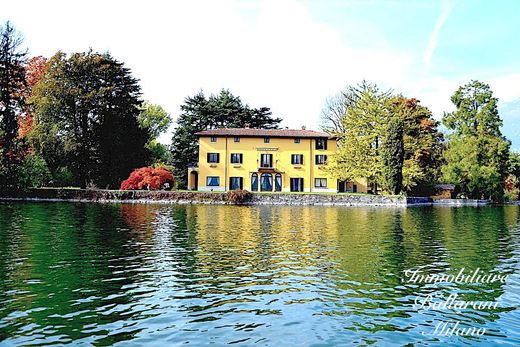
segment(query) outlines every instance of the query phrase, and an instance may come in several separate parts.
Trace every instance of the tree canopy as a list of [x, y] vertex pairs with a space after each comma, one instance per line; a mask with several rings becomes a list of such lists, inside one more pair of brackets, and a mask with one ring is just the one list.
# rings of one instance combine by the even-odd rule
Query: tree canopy
[[498, 99], [494, 97], [489, 85], [476, 81], [472, 81], [457, 90], [452, 97], [452, 101], [456, 107], [456, 111], [444, 115], [443, 122], [452, 132], [449, 136], [449, 143], [445, 153], [446, 164], [442, 168], [444, 178], [447, 182], [457, 184], [461, 194], [471, 198], [488, 198], [496, 200], [502, 199], [504, 188], [504, 182], [506, 177], [510, 143], [502, 135], [500, 129], [502, 122], [498, 114], [497, 105]]
[[20, 35], [8, 21], [0, 29], [0, 185], [6, 187], [12, 187], [16, 186], [16, 179], [17, 167], [20, 163], [21, 159], [20, 152], [17, 145], [18, 129], [17, 115], [20, 114], [24, 104], [23, 92], [25, 88], [26, 82], [24, 66], [27, 58], [27, 53], [21, 47], [23, 41]]
[[83, 187], [93, 184], [99, 187], [118, 187], [121, 181], [126, 178], [133, 169], [143, 166], [147, 158], [145, 144], [149, 138], [147, 131], [139, 126], [138, 120], [141, 90], [137, 80], [132, 75], [129, 69], [108, 54], [101, 54], [90, 52], [76, 53], [68, 57], [60, 51], [49, 60], [45, 75], [36, 85], [30, 100], [36, 112], [35, 124], [31, 137], [36, 149], [55, 172], [66, 167], [72, 174], [75, 183]]
[[244, 127], [247, 123], [252, 128], [263, 128], [272, 129], [277, 128], [282, 118], [273, 118], [270, 109], [266, 107], [252, 108], [242, 102], [241, 98], [233, 95], [229, 90], [222, 89], [219, 94], [207, 96], [201, 91], [195, 95], [186, 98], [181, 106], [181, 113], [177, 120], [177, 124], [172, 139], [171, 152], [172, 150], [172, 161], [177, 181], [180, 186], [185, 186], [187, 182], [187, 167], [191, 164], [198, 162], [198, 139], [194, 134], [200, 131], [217, 128], [232, 127]]

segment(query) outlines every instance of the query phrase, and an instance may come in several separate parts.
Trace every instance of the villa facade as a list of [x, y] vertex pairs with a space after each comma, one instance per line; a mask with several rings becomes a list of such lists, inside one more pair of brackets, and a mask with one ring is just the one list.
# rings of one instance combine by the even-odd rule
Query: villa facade
[[199, 161], [197, 165], [188, 168], [188, 186], [189, 190], [212, 191], [225, 191], [239, 189], [243, 189], [255, 192], [358, 192], [367, 193], [366, 181], [361, 179], [356, 181], [342, 182], [329, 176], [324, 169], [327, 158], [337, 150], [337, 140], [325, 133], [311, 130], [275, 129], [255, 129], [247, 128], [226, 128], [203, 131], [196, 134], [199, 138]]

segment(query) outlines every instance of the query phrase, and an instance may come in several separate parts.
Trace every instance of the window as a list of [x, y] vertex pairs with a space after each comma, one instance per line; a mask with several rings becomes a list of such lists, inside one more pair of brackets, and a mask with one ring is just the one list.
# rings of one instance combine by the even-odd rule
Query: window
[[264, 143], [270, 143], [270, 138], [268, 137], [264, 137]]
[[217, 138], [215, 137], [211, 137], [211, 142], [217, 142]]
[[231, 153], [231, 163], [234, 164], [241, 164], [243, 161], [243, 154], [239, 153]]
[[294, 143], [299, 144], [301, 141], [301, 139], [299, 138], [295, 138], [294, 141]]
[[293, 192], [303, 192], [303, 178], [290, 178], [290, 191]]
[[269, 168], [273, 167], [272, 162], [272, 154], [261, 154], [261, 167]]
[[267, 173], [263, 173], [261, 176], [261, 191], [272, 191], [273, 185], [272, 187], [273, 179], [273, 178], [271, 174]]
[[240, 142], [240, 137], [234, 137], [234, 142], [236, 143]]
[[327, 159], [327, 155], [316, 155], [315, 160], [315, 164], [320, 165], [321, 165], [325, 164]]
[[275, 176], [275, 191], [280, 192], [282, 189], [282, 175], [278, 173]]
[[251, 191], [258, 191], [258, 175], [257, 173], [253, 173], [251, 177]]
[[207, 153], [207, 162], [210, 163], [219, 163], [219, 153]]
[[219, 177], [217, 176], [207, 176], [206, 185], [209, 186], [219, 186]]
[[315, 188], [327, 188], [327, 179], [325, 178], [315, 178], [315, 185], [314, 183]]
[[230, 177], [230, 190], [235, 190], [244, 188], [243, 187], [243, 178], [241, 177]]
[[303, 163], [303, 154], [292, 154], [291, 157], [291, 163], [294, 165], [302, 165]]
[[316, 150], [326, 150], [327, 148], [327, 139], [325, 138], [319, 138], [317, 139], [316, 140]]

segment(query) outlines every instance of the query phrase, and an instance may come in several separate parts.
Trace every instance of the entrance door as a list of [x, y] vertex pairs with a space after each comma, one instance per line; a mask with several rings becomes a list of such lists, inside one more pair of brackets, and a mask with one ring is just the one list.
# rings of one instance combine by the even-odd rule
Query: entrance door
[[342, 181], [338, 180], [338, 192], [342, 193], [346, 191], [346, 181]]
[[290, 188], [291, 192], [303, 192], [303, 178], [290, 178]]
[[193, 171], [191, 172], [192, 180], [191, 178], [192, 185], [191, 189], [194, 190], [198, 190], [198, 173], [197, 171]]

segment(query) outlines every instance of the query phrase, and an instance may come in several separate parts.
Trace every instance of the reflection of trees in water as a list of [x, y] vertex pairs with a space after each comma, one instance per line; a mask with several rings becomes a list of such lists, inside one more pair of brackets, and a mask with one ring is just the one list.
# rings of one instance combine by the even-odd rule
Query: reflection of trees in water
[[[10, 322], [7, 328], [13, 330], [31, 323], [44, 327], [53, 327], [55, 335], [62, 335], [76, 340], [92, 334], [83, 332], [84, 328], [90, 324], [102, 325], [119, 321], [122, 315], [116, 310], [118, 306], [128, 305], [131, 301], [124, 287], [133, 285], [136, 275], [130, 271], [125, 271], [126, 267], [139, 266], [140, 250], [135, 247], [128, 226], [121, 221], [119, 205], [93, 204], [45, 204], [16, 204], [16, 209], [21, 211], [22, 218], [15, 217], [7, 222], [15, 227], [9, 230], [0, 230], [0, 234], [15, 232], [16, 240], [2, 237], [0, 243], [4, 247], [4, 240], [14, 243], [17, 250], [9, 255], [10, 262], [20, 258], [18, 266], [12, 266], [8, 274], [11, 281], [1, 281], [0, 292], [4, 293], [9, 291], [18, 292], [15, 302], [7, 296], [6, 309], [0, 313], [0, 319], [15, 311], [30, 312], [27, 316], [22, 316]], [[131, 337], [123, 334], [106, 341], [111, 342]], [[105, 308], [96, 312], [104, 304]], [[103, 336], [107, 331], [100, 331]]]
[[[264, 206], [172, 205], [14, 204], [0, 209], [0, 307], [0, 320], [13, 312], [45, 307], [45, 311], [33, 311], [12, 321], [0, 331], [0, 336], [12, 336], [22, 326], [33, 323], [45, 326], [56, 326], [54, 335], [61, 334], [77, 340], [90, 334], [84, 328], [90, 324], [101, 326], [100, 336], [108, 333], [103, 326], [121, 330], [125, 321], [130, 319], [142, 321], [155, 315], [170, 315], [176, 322], [196, 324], [221, 318], [232, 311], [238, 321], [252, 320], [259, 325], [268, 325], [273, 316], [283, 315], [291, 305], [300, 305], [301, 312], [341, 317], [338, 327], [367, 332], [366, 337], [375, 332], [412, 329], [422, 317], [407, 306], [417, 294], [435, 292], [437, 288], [420, 285], [414, 289], [405, 281], [404, 270], [418, 266], [429, 265], [428, 271], [453, 273], [463, 267], [469, 270], [478, 266], [484, 271], [511, 271], [519, 265], [511, 259], [518, 256], [518, 207], [490, 208], [359, 208]], [[474, 286], [457, 285], [452, 288], [465, 292], [463, 300], [494, 300], [505, 292], [502, 284]], [[141, 324], [100, 342], [107, 343], [133, 338], [141, 328]], [[499, 312], [494, 312], [483, 321], [496, 320]]]

